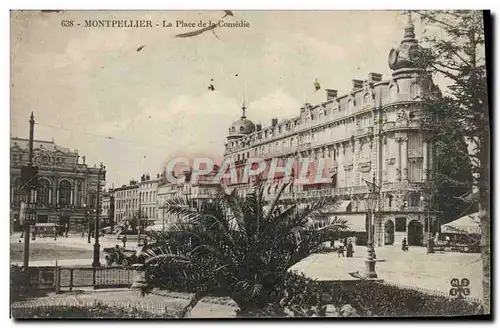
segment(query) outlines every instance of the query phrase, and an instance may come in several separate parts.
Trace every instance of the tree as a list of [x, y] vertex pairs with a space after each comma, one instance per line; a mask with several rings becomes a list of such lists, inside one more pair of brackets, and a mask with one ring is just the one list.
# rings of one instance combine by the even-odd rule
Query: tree
[[[432, 193], [436, 196], [432, 202], [432, 206], [443, 214], [439, 221], [442, 225], [473, 211], [471, 204], [465, 202], [460, 198], [468, 194], [472, 190], [473, 182], [472, 170], [468, 153], [467, 145], [462, 131], [444, 131], [447, 133], [438, 133], [433, 141], [436, 151], [437, 170], [434, 175], [434, 189]], [[437, 103], [434, 103], [434, 112], [440, 116], [435, 121], [443, 122], [449, 119], [453, 118], [453, 113], [446, 111], [450, 108], [444, 107], [439, 110], [436, 109]]]
[[490, 310], [490, 174], [489, 170], [490, 160], [490, 130], [488, 89], [486, 65], [486, 38], [483, 18], [489, 19], [489, 14], [476, 11], [413, 11], [420, 15], [423, 23], [432, 28], [436, 28], [434, 33], [425, 37], [424, 41], [429, 45], [429, 51], [424, 52], [423, 63], [429, 71], [441, 74], [450, 81], [449, 96], [428, 105], [427, 120], [433, 120], [437, 117], [442, 118], [437, 111], [448, 111], [449, 118], [439, 121], [437, 134], [453, 136], [461, 133], [470, 147], [467, 152], [462, 148], [463, 156], [468, 158], [474, 177], [474, 184], [479, 195], [478, 204], [481, 229], [481, 254], [483, 269], [483, 297], [486, 309]]
[[209, 201], [199, 203], [183, 197], [167, 201], [167, 211], [180, 217], [173, 229], [155, 236], [155, 245], [147, 252], [145, 266], [151, 274], [144, 293], [163, 283], [169, 287], [187, 289], [195, 294], [191, 302], [181, 315], [193, 308], [200, 299], [206, 294], [228, 296], [238, 304], [241, 313], [265, 308], [270, 303], [278, 304], [287, 271], [291, 266], [310, 255], [323, 249], [323, 243], [331, 240], [332, 233], [337, 233], [345, 227], [344, 222], [337, 220], [324, 229], [314, 229], [312, 222], [325, 217], [323, 210], [337, 199], [327, 198], [319, 199], [302, 208], [298, 208], [296, 204], [286, 205], [280, 201], [280, 196], [286, 185], [281, 188], [275, 200], [271, 202], [265, 200], [263, 187], [259, 186], [244, 198], [236, 196], [234, 190], [230, 195], [221, 190], [216, 197]]

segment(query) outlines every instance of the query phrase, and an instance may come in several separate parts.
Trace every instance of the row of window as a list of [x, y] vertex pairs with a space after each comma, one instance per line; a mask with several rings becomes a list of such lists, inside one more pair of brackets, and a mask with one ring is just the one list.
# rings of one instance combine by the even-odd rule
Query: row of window
[[[320, 110], [317, 110], [315, 114], [313, 111], [310, 115], [310, 121], [321, 120], [324, 116], [328, 116], [337, 110], [339, 112], [345, 110], [351, 110], [357, 107], [356, 98], [350, 98], [346, 104], [331, 104], [327, 107], [320, 107]], [[402, 99], [396, 84], [391, 85], [389, 92], [389, 102], [394, 102], [400, 100], [413, 100], [420, 96], [420, 86], [416, 83], [412, 83], [409, 92], [409, 99]], [[243, 143], [247, 144], [255, 142], [257, 140], [261, 141], [263, 135], [265, 140], [266, 139], [274, 136], [275, 130], [274, 127], [258, 133], [253, 137], [245, 138], [241, 141], [234, 141], [228, 145], [229, 149], [234, 147], [243, 146]], [[300, 120], [296, 118], [293, 124], [288, 123], [277, 127], [278, 134], [291, 131], [296, 126], [300, 124]], [[362, 99], [362, 105], [371, 104], [373, 103], [373, 97], [367, 92]], [[301, 119], [303, 123], [309, 122], [309, 118], [307, 115]]]
[[[145, 218], [151, 219], [155, 219], [157, 214], [156, 207], [150, 207], [146, 208], [142, 208], [142, 213], [141, 217], [144, 219]], [[128, 217], [132, 211], [129, 213], [126, 212], [122, 213], [116, 213], [116, 218], [118, 221], [122, 219], [123, 218]]]
[[[155, 202], [156, 198], [156, 191], [151, 191], [147, 192], [140, 192], [141, 202]], [[124, 195], [126, 195], [126, 197], [134, 197], [134, 199], [137, 195], [137, 190], [130, 190], [128, 191], [121, 191], [117, 192], [116, 197], [117, 198], [125, 198]], [[117, 203], [120, 203], [120, 201], [127, 201], [126, 199], [124, 200], [117, 199]]]
[[[88, 198], [85, 198], [80, 188], [77, 191], [76, 198], [73, 193], [73, 189], [71, 184], [68, 180], [64, 180], [59, 183], [55, 200], [58, 205], [76, 205], [80, 206], [85, 205], [90, 207], [96, 205], [96, 191], [90, 190]], [[40, 179], [36, 191], [36, 201], [37, 205], [48, 205], [53, 203], [52, 189], [48, 180]], [[11, 188], [11, 203], [17, 204], [26, 200], [25, 191], [21, 189], [21, 184], [20, 179], [15, 179]]]

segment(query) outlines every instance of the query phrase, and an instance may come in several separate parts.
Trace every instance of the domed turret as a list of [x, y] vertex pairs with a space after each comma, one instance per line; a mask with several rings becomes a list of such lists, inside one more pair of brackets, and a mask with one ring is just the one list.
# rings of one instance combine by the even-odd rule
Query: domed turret
[[409, 19], [407, 24], [405, 27], [405, 32], [404, 37], [399, 47], [391, 49], [388, 60], [389, 66], [392, 70], [396, 70], [408, 68], [423, 68], [422, 56], [424, 49], [420, 46], [415, 38], [415, 28], [412, 22], [411, 18], [411, 14], [408, 14]]
[[232, 123], [231, 127], [229, 129], [229, 134], [228, 138], [237, 138], [242, 137], [255, 131], [255, 125], [251, 120], [247, 119], [245, 114], [246, 108], [244, 104], [243, 103], [242, 110], [242, 115], [240, 119]]

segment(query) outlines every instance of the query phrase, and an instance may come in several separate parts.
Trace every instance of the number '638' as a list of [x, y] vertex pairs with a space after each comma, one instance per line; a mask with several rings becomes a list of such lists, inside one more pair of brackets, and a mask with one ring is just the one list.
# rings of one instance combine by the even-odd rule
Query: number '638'
[[61, 22], [61, 26], [64, 27], [73, 27], [73, 21], [71, 20], [62, 20]]

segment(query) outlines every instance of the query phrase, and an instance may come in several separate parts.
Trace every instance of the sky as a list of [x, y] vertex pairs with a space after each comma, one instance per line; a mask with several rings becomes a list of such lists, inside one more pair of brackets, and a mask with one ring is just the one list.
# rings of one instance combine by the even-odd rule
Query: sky
[[[107, 186], [119, 186], [148, 172], [152, 177], [161, 172], [168, 160], [180, 155], [192, 157], [200, 154], [221, 159], [229, 126], [241, 116], [242, 103], [245, 98], [248, 119], [267, 127], [273, 117], [284, 119], [299, 115], [299, 108], [305, 102], [318, 103], [325, 100], [324, 88], [338, 89], [341, 96], [351, 90], [353, 79], [366, 79], [369, 72], [383, 73], [385, 80], [392, 74], [387, 63], [388, 52], [402, 40], [407, 19], [400, 11], [234, 11], [234, 16], [225, 19], [229, 22], [245, 21], [250, 27], [216, 28], [218, 38], [210, 32], [191, 38], [176, 38], [175, 34], [189, 32], [194, 28], [176, 27], [176, 21], [193, 22], [219, 20], [224, 14], [220, 11], [73, 11], [64, 13], [11, 12], [11, 137], [28, 137], [30, 111], [35, 115], [35, 139], [53, 140], [61, 146], [76, 149], [89, 165], [103, 163], [107, 168]], [[84, 20], [109, 20], [114, 19], [152, 20], [153, 28], [84, 28]], [[417, 38], [421, 37], [423, 29], [418, 18], [414, 21]], [[313, 93], [313, 83], [317, 78], [323, 89]], [[164, 21], [173, 22], [173, 27], [155, 27]], [[62, 27], [61, 21], [73, 21], [74, 27]], [[212, 78], [215, 91], [207, 90]]]

